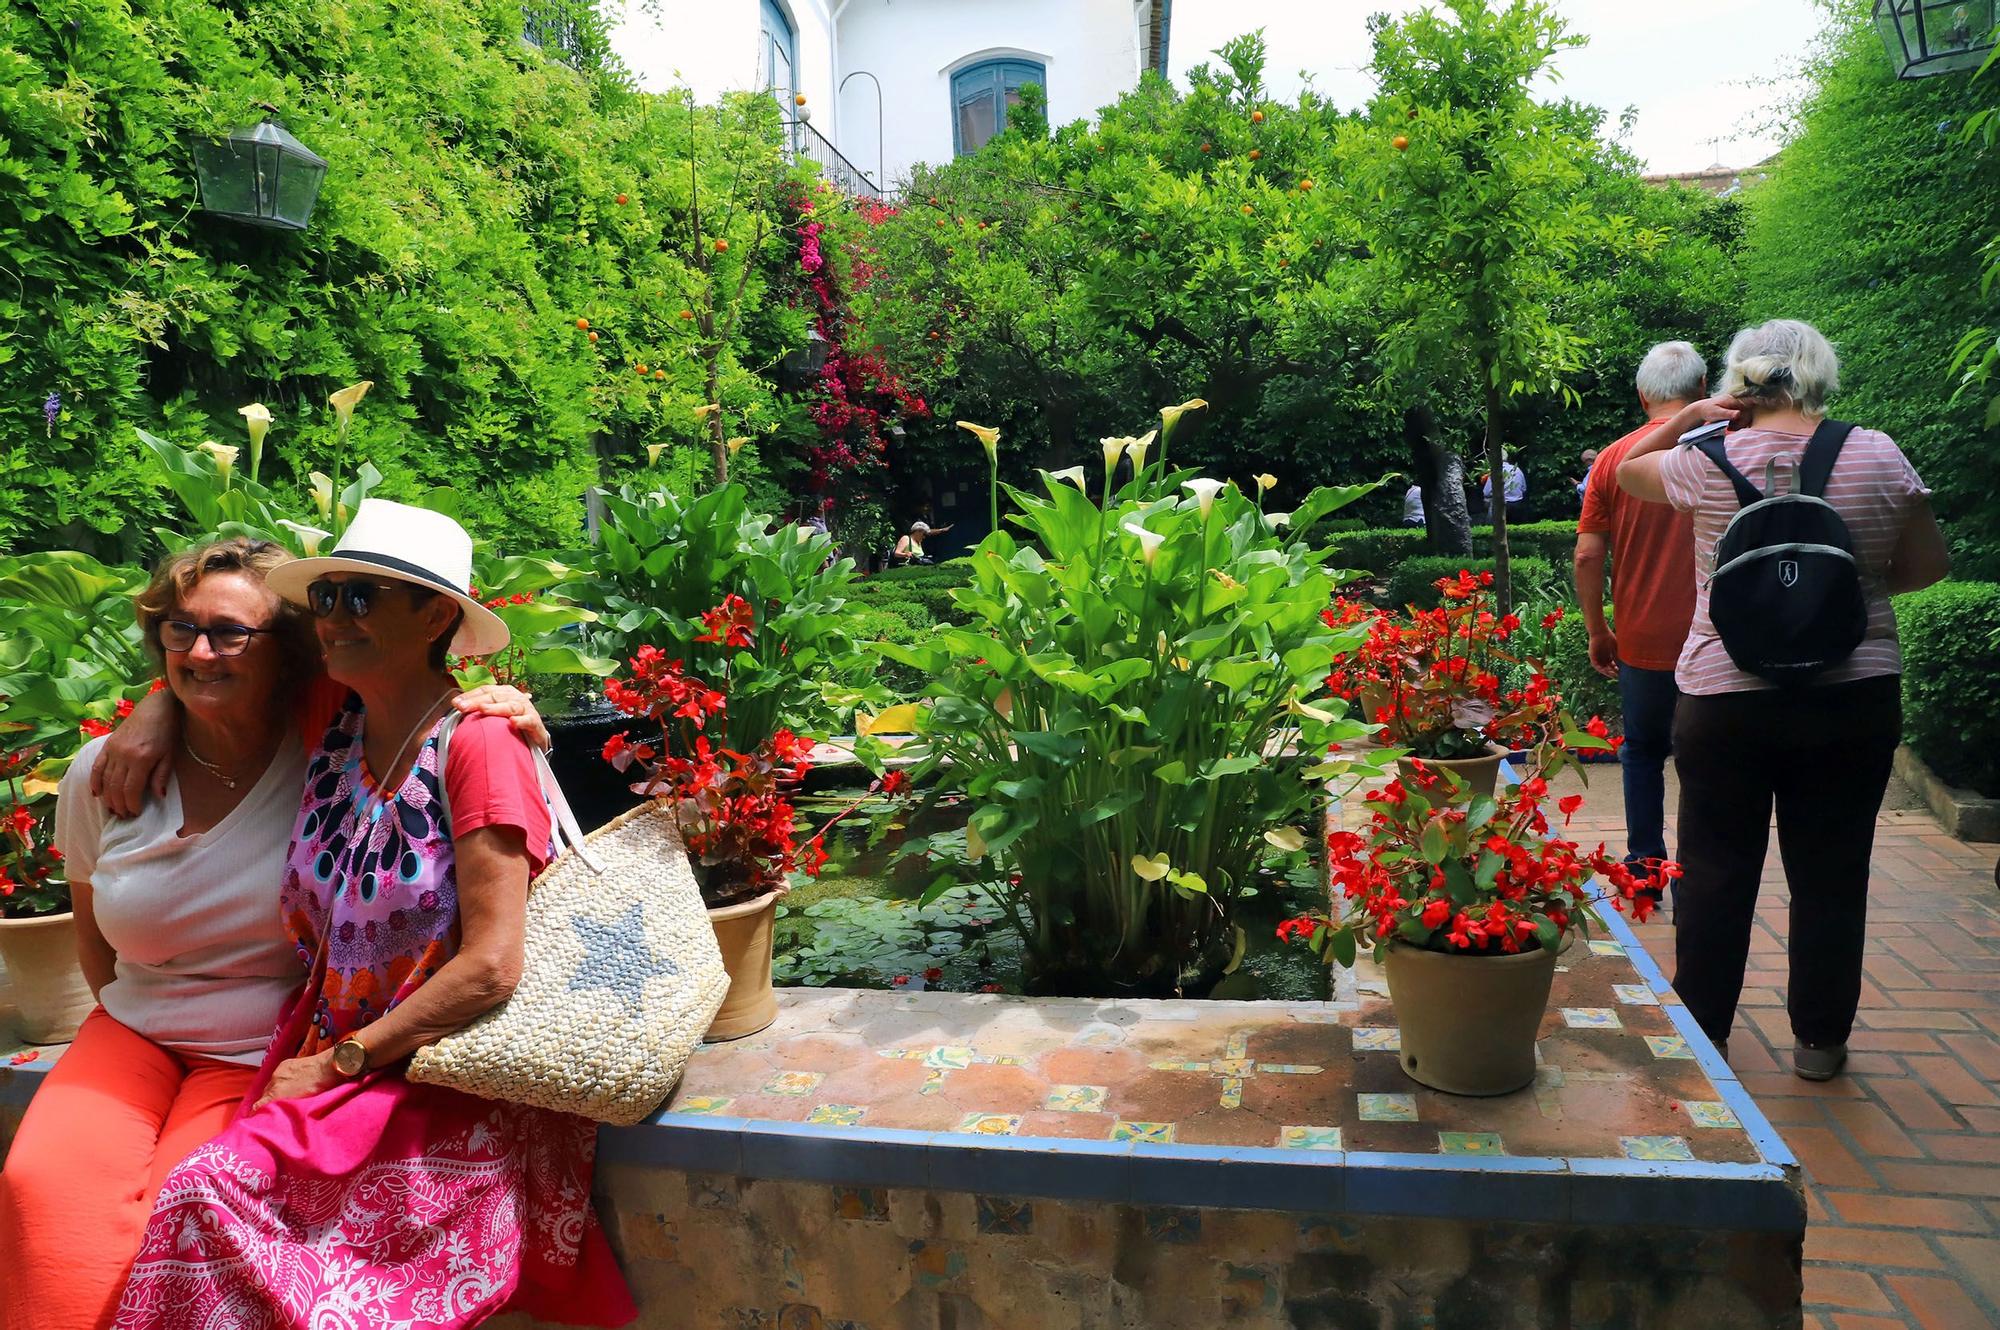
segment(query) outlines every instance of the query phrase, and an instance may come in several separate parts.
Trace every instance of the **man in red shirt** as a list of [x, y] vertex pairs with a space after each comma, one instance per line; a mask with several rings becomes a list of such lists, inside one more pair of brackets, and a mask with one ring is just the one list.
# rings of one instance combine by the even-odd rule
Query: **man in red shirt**
[[[1652, 347], [1635, 375], [1639, 402], [1649, 422], [1611, 444], [1595, 459], [1586, 481], [1573, 565], [1579, 604], [1589, 631], [1592, 667], [1618, 681], [1625, 737], [1621, 755], [1629, 860], [1666, 859], [1664, 828], [1664, 772], [1678, 697], [1674, 671], [1692, 623], [1695, 589], [1692, 518], [1666, 505], [1641, 502], [1620, 488], [1616, 473], [1634, 441], [1690, 402], [1706, 397], [1706, 366], [1691, 344], [1677, 340]], [[1616, 633], [1604, 615], [1606, 556], [1611, 556]]]

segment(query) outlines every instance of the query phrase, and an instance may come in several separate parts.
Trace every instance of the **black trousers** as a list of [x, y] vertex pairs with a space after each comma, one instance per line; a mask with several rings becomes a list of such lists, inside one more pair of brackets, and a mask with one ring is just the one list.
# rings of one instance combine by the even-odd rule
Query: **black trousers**
[[1862, 976], [1869, 874], [1875, 824], [1901, 730], [1900, 679], [1888, 676], [1817, 688], [1681, 697], [1672, 741], [1681, 784], [1678, 836], [1683, 875], [1676, 899], [1676, 991], [1711, 1040], [1727, 1038], [1742, 989], [1773, 808], [1790, 896], [1788, 1010], [1795, 1037], [1813, 1045], [1844, 1044], [1854, 1023]]

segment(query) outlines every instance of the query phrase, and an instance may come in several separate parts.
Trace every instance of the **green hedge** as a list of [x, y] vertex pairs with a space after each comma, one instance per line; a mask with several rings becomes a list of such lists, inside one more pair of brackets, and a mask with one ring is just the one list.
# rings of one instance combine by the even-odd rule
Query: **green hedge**
[[1942, 780], [2000, 797], [2000, 585], [1980, 582], [1946, 582], [1896, 599], [1895, 606], [1903, 655], [1904, 730], [1906, 740]]
[[970, 561], [956, 560], [941, 565], [924, 565], [888, 570], [855, 583], [849, 594], [850, 601], [860, 607], [892, 614], [926, 632], [941, 624], [954, 624], [966, 621], [952, 599], [952, 590], [970, 584]]
[[[1404, 560], [1389, 580], [1387, 594], [1392, 604], [1434, 608], [1439, 604], [1439, 594], [1434, 584], [1438, 579], [1456, 576], [1462, 569], [1475, 572], [1492, 571], [1494, 564], [1491, 559], [1467, 559], [1454, 556], [1426, 555]], [[1533, 599], [1552, 582], [1555, 573], [1547, 561], [1531, 557], [1514, 557], [1510, 563], [1517, 602], [1525, 603]]]
[[[1622, 712], [1617, 682], [1598, 673], [1590, 664], [1588, 627], [1580, 613], [1571, 612], [1551, 633], [1544, 661], [1546, 672], [1562, 696], [1571, 715], [1580, 723], [1599, 715], [1617, 732], [1622, 732]], [[1607, 603], [1605, 610], [1608, 623], [1615, 619], [1613, 607]]]
[[[1392, 577], [1403, 560], [1428, 556], [1429, 547], [1426, 532], [1421, 527], [1367, 528], [1340, 533], [1329, 542], [1336, 565], [1370, 572], [1379, 577]], [[1576, 541], [1576, 528], [1574, 520], [1552, 520], [1509, 526], [1509, 551], [1515, 558], [1528, 557], [1539, 559], [1556, 568], [1568, 568]], [[1479, 526], [1473, 529], [1474, 554], [1483, 558], [1491, 555], [1491, 527]]]

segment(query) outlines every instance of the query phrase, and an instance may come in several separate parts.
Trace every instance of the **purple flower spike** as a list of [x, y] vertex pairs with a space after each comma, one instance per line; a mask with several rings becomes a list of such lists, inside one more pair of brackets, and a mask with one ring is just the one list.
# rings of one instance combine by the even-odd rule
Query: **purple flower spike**
[[43, 411], [45, 418], [46, 432], [52, 434], [53, 427], [57, 420], [62, 406], [61, 393], [52, 391], [43, 404]]

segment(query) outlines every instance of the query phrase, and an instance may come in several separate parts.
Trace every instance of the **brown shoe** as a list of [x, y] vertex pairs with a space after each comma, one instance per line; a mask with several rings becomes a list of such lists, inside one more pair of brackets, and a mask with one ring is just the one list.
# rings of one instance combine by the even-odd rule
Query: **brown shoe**
[[1845, 1044], [1817, 1047], [1801, 1042], [1794, 1047], [1793, 1062], [1795, 1075], [1802, 1079], [1817, 1082], [1828, 1081], [1841, 1072], [1847, 1059], [1847, 1048]]

